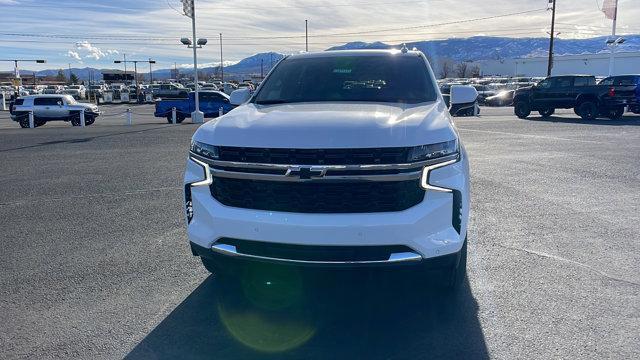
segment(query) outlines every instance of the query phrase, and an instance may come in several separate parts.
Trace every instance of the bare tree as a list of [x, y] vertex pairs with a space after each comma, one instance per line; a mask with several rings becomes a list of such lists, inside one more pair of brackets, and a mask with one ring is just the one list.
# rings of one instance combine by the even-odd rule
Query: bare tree
[[473, 65], [468, 71], [469, 77], [475, 78], [480, 77], [480, 67], [477, 65]]
[[441, 63], [441, 70], [440, 72], [441, 78], [447, 78], [453, 75], [454, 66], [454, 62], [450, 59], [443, 59]]
[[468, 63], [466, 62], [462, 62], [456, 65], [456, 76], [460, 78], [465, 78], [467, 73]]

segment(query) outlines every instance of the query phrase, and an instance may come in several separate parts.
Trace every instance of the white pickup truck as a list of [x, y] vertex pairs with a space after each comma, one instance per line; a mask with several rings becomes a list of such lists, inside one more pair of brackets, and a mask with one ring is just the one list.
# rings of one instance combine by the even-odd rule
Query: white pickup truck
[[98, 107], [94, 104], [80, 103], [75, 100], [71, 95], [31, 95], [16, 99], [10, 106], [10, 115], [13, 120], [19, 123], [21, 127], [26, 128], [30, 127], [29, 120], [29, 113], [33, 111], [34, 121], [34, 126], [38, 127], [43, 125], [50, 121], [66, 121], [71, 122], [73, 126], [81, 126], [81, 112], [84, 111], [85, 125], [91, 125], [100, 114]]
[[[200, 127], [193, 136], [184, 178], [186, 223], [193, 255], [200, 256], [208, 271], [224, 271], [255, 262], [321, 267], [390, 266], [408, 265], [442, 281], [448, 287], [455, 288], [466, 278], [467, 230], [469, 210], [469, 168], [467, 156], [426, 57], [421, 52], [401, 50], [332, 51], [291, 55], [280, 61], [255, 92], [245, 89], [234, 91], [230, 102], [240, 106], [223, 116]], [[461, 99], [469, 94], [478, 96], [474, 89], [470, 91], [452, 91], [451, 103], [473, 103], [475, 98]]]

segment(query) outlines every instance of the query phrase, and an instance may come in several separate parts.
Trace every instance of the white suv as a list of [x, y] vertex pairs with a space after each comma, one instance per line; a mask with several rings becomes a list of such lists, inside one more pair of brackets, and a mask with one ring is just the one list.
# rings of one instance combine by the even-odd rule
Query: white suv
[[84, 111], [85, 119], [85, 125], [90, 125], [94, 123], [96, 118], [100, 115], [100, 111], [96, 105], [87, 103], [79, 103], [70, 95], [31, 95], [16, 99], [10, 106], [10, 114], [12, 119], [20, 124], [21, 128], [29, 128], [29, 113], [33, 111], [34, 121], [34, 126], [38, 127], [43, 125], [49, 121], [67, 121], [71, 122], [73, 126], [81, 126], [81, 112]]
[[201, 126], [193, 136], [185, 177], [185, 211], [189, 237], [193, 254], [201, 257], [206, 268], [212, 272], [254, 261], [311, 266], [372, 266], [410, 264], [417, 270], [445, 270], [441, 278], [447, 286], [455, 287], [464, 279], [466, 270], [466, 237], [469, 209], [469, 171], [467, 157], [426, 57], [422, 53], [404, 50], [344, 51], [300, 54], [287, 57], [278, 63], [254, 94], [247, 89], [235, 91], [231, 101], [242, 105], [222, 117]]

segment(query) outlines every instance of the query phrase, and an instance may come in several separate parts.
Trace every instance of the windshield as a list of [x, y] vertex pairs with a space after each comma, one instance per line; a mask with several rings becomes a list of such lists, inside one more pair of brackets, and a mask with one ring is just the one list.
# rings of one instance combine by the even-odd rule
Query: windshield
[[361, 101], [370, 102], [417, 103], [435, 101], [437, 92], [423, 59], [417, 56], [399, 56], [382, 55], [378, 56], [334, 56], [284, 59], [265, 81], [254, 101], [258, 104], [309, 102]]

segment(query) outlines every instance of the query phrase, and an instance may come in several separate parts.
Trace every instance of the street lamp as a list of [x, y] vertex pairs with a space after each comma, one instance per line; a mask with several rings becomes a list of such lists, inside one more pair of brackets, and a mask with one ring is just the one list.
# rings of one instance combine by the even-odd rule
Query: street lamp
[[[31, 62], [40, 63], [38, 64], [46, 63], [46, 60], [40, 59], [35, 60], [29, 59], [0, 59], [0, 62], [14, 62], [15, 80], [16, 87], [20, 86], [21, 81], [20, 80], [20, 75], [18, 63], [21, 62]], [[34, 74], [34, 82], [35, 80], [35, 72]]]
[[[200, 111], [199, 102], [198, 68], [197, 65], [197, 48], [201, 48], [207, 43], [207, 39], [197, 39], [196, 32], [196, 17], [195, 0], [181, 0], [183, 7], [183, 14], [192, 19], [192, 40], [188, 38], [183, 38], [180, 40], [183, 45], [193, 49], [194, 66], [195, 100], [195, 108], [192, 114], [192, 121], [195, 123], [200, 123], [204, 122], [204, 113]], [[192, 45], [194, 40], [197, 45]]]
[[[137, 76], [137, 63], [149, 63], [150, 69], [150, 76], [151, 74], [151, 64], [155, 64], [157, 62], [155, 61], [150, 59], [148, 60], [114, 60], [114, 63], [117, 64], [124, 63], [126, 68], [126, 64], [129, 63], [133, 63], [134, 65], [134, 78], [136, 89], [136, 98], [139, 102], [139, 93], [140, 91]], [[125, 77], [126, 75], [126, 70], [125, 71]]]
[[610, 49], [609, 74], [609, 76], [612, 76], [614, 72], [614, 66], [615, 60], [614, 58], [616, 49], [619, 45], [623, 44], [626, 40], [626, 39], [622, 37], [619, 37], [615, 38], [611, 38], [607, 39], [606, 44]]

